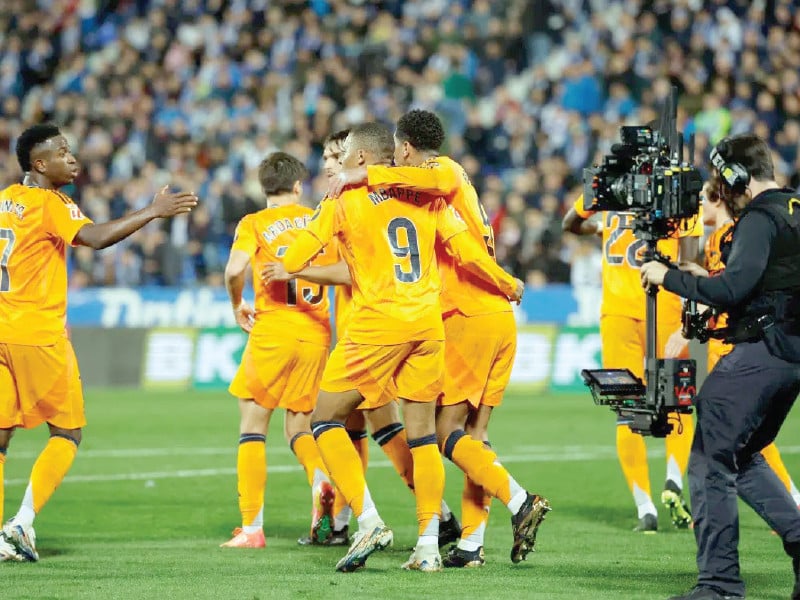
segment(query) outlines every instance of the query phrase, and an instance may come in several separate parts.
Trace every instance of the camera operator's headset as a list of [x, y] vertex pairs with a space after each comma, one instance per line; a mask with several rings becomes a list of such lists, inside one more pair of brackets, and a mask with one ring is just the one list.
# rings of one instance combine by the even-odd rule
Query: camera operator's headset
[[731, 190], [735, 194], [743, 194], [751, 178], [749, 173], [745, 167], [737, 162], [728, 161], [732, 154], [732, 148], [728, 138], [723, 138], [712, 150], [710, 156], [710, 160], [712, 164], [718, 171], [722, 180]]

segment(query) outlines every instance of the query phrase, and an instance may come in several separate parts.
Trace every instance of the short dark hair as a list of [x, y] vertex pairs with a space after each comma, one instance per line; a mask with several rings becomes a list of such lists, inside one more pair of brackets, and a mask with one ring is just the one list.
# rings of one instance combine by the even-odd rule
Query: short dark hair
[[308, 171], [301, 161], [287, 153], [278, 151], [270, 154], [261, 161], [258, 171], [258, 177], [264, 193], [268, 196], [291, 192], [296, 182], [305, 180], [308, 176]]
[[408, 141], [416, 150], [429, 151], [439, 151], [445, 139], [444, 127], [438, 116], [433, 112], [422, 110], [412, 110], [401, 117], [397, 124], [395, 136], [402, 141]]
[[16, 153], [19, 164], [23, 172], [28, 172], [32, 170], [31, 153], [36, 145], [62, 134], [56, 125], [49, 123], [44, 123], [31, 126], [24, 130], [17, 141], [16, 148]]
[[369, 122], [354, 126], [350, 131], [349, 136], [352, 144], [355, 148], [368, 150], [374, 153], [378, 157], [385, 160], [391, 160], [394, 155], [394, 141], [392, 133], [388, 127], [378, 122]]
[[725, 153], [720, 148], [720, 153], [727, 162], [736, 162], [742, 165], [754, 180], [761, 181], [774, 181], [774, 168], [771, 151], [766, 141], [754, 134], [741, 134], [727, 138], [725, 142], [727, 147]]
[[343, 143], [345, 139], [346, 139], [350, 132], [350, 128], [346, 128], [335, 132], [328, 135], [323, 142], [323, 147], [333, 143]]

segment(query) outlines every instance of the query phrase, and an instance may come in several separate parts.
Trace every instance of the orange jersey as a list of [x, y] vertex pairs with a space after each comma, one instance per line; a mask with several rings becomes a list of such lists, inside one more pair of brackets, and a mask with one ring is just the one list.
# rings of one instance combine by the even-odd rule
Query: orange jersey
[[[724, 270], [725, 266], [722, 260], [722, 254], [721, 247], [723, 243], [729, 241], [731, 236], [734, 224], [732, 221], [723, 225], [712, 233], [705, 242], [705, 263], [704, 265], [710, 276], [715, 276], [719, 274]], [[729, 344], [725, 344], [722, 340], [710, 339], [708, 343], [709, 345], [709, 353], [713, 352], [721, 356], [730, 352], [734, 347]], [[715, 329], [719, 329], [727, 326], [727, 313], [723, 313], [714, 318], [710, 325]]]
[[[465, 223], [470, 236], [486, 248], [489, 256], [494, 257], [494, 235], [488, 216], [479, 201], [477, 193], [464, 170], [458, 163], [444, 155], [427, 160], [417, 167], [392, 167], [373, 165], [367, 168], [369, 186], [373, 188], [390, 186], [432, 194], [441, 195]], [[439, 263], [442, 286], [441, 302], [444, 314], [456, 311], [468, 316], [506, 312], [511, 312], [511, 305], [504, 294], [481, 278], [458, 266], [455, 260], [444, 252], [440, 252]]]
[[65, 336], [67, 295], [66, 247], [72, 244], [79, 230], [92, 221], [83, 215], [77, 205], [67, 195], [55, 190], [15, 184], [0, 192], [0, 343], [49, 347]]
[[[239, 250], [249, 254], [254, 278], [256, 327], [264, 326], [290, 340], [296, 339], [325, 344], [330, 344], [329, 300], [324, 286], [298, 279], [287, 282], [275, 282], [264, 286], [257, 277], [266, 263], [279, 262], [290, 245], [307, 226], [313, 213], [310, 208], [299, 205], [288, 205], [283, 207], [270, 208], [245, 216], [238, 224], [232, 250]], [[335, 252], [320, 252], [314, 262], [315, 266], [334, 264], [338, 259]]]
[[394, 345], [411, 341], [444, 339], [439, 298], [440, 282], [434, 249], [437, 232], [440, 228], [444, 237], [450, 237], [466, 228], [444, 209], [444, 202], [422, 194], [416, 194], [420, 203], [400, 202], [378, 191], [370, 193], [366, 187], [346, 191], [336, 200], [326, 199], [321, 202], [307, 230], [306, 248], [291, 247], [284, 258], [285, 268], [293, 273], [305, 265], [307, 259], [332, 240], [338, 238], [341, 256], [349, 266], [353, 280], [351, 313], [346, 328], [346, 337], [353, 342], [377, 345]]
[[350, 286], [344, 285], [338, 285], [334, 287], [335, 317], [336, 334], [337, 339], [341, 339], [344, 335], [349, 317], [351, 312], [352, 304], [352, 291]]
[[[601, 315], [611, 315], [626, 316], [639, 320], [645, 320], [646, 304], [646, 296], [641, 281], [639, 269], [647, 242], [637, 239], [629, 228], [634, 218], [631, 213], [603, 212], [602, 247], [602, 290]], [[677, 233], [675, 237], [659, 241], [657, 247], [660, 252], [674, 262], [678, 257], [679, 237], [699, 237], [702, 232], [702, 220], [698, 217], [688, 222], [686, 229]], [[657, 295], [658, 305], [658, 322], [681, 322], [682, 300], [676, 295], [662, 289]], [[594, 213], [583, 209], [583, 198], [581, 194], [575, 203], [574, 208], [577, 214], [585, 220]]]

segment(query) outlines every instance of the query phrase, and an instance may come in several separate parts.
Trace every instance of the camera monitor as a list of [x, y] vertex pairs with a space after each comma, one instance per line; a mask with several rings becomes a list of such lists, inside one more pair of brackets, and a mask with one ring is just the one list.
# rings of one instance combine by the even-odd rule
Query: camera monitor
[[601, 396], [640, 396], [645, 394], [645, 387], [641, 380], [634, 376], [630, 370], [626, 369], [603, 369], [601, 370], [582, 370], [581, 374], [586, 384]]

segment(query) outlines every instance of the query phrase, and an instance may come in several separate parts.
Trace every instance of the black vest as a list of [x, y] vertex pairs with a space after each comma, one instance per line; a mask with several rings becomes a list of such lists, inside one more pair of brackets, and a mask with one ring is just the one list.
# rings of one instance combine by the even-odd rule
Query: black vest
[[[764, 192], [755, 198], [741, 213], [736, 227], [749, 212], [759, 212], [769, 217], [776, 227], [777, 234], [772, 246], [767, 266], [759, 282], [746, 301], [729, 311], [731, 330], [750, 328], [751, 324], [759, 322], [763, 337], [774, 355], [795, 362], [800, 362], [800, 335], [800, 196], [789, 189], [776, 189]], [[733, 238], [737, 235], [734, 228]]]

